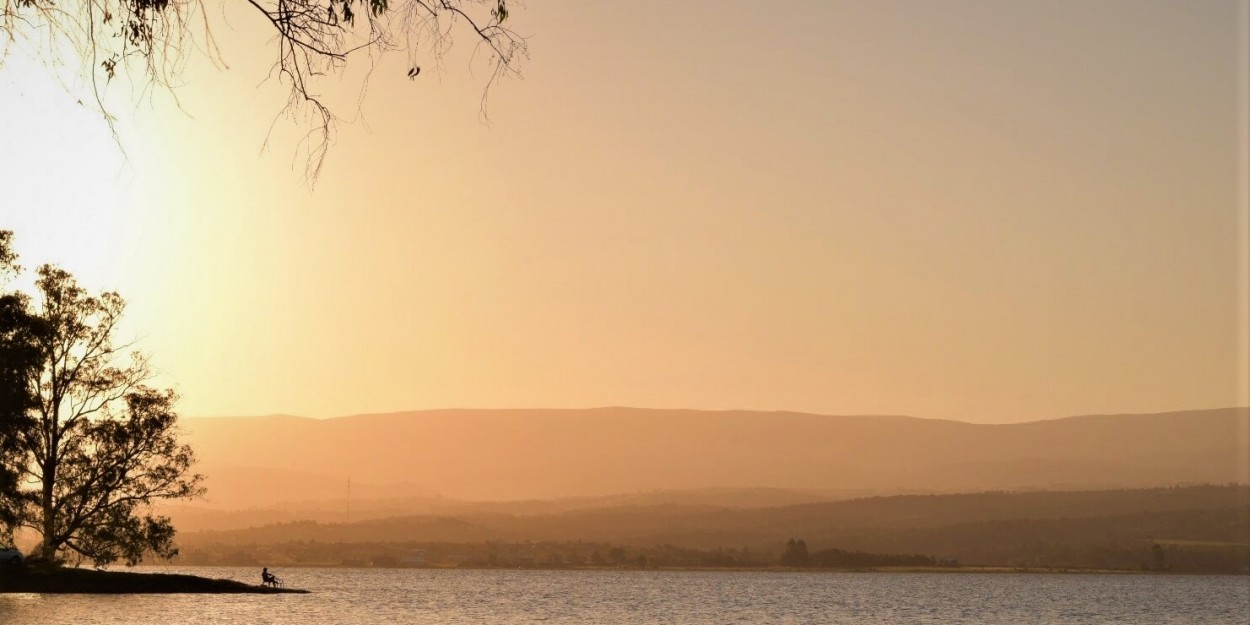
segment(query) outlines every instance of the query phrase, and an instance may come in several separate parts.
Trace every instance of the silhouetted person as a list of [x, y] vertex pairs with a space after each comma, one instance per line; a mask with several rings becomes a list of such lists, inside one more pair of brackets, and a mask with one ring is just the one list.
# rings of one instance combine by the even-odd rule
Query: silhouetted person
[[271, 585], [276, 586], [278, 581], [275, 575], [269, 573], [267, 567], [262, 568], [262, 585]]

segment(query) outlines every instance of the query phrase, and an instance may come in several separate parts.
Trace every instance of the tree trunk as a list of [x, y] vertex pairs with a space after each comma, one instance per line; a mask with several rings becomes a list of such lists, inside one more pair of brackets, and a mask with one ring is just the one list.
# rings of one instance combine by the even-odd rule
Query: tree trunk
[[39, 550], [41, 557], [48, 561], [55, 560], [57, 548], [55, 533], [54, 491], [56, 467], [55, 449], [49, 456], [43, 467], [42, 474], [42, 494], [41, 498], [42, 522], [42, 540]]

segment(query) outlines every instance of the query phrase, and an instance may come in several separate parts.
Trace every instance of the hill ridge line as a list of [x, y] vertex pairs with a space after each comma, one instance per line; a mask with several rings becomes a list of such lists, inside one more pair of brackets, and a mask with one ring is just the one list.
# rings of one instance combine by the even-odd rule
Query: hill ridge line
[[281, 413], [253, 415], [189, 415], [182, 418], [195, 421], [212, 419], [253, 420], [285, 419], [309, 422], [330, 422], [344, 420], [457, 413], [582, 413], [587, 415], [612, 411], [630, 411], [636, 413], [696, 414], [705, 416], [734, 414], [765, 415], [779, 415], [836, 419], [901, 420], [974, 426], [1014, 426], [1075, 420], [1150, 417], [1243, 411], [1250, 417], [1250, 406], [1234, 406], [1170, 410], [1150, 412], [1089, 413], [1023, 421], [999, 422], [977, 422], [954, 419], [896, 414], [833, 414], [788, 410], [668, 408], [617, 406], [599, 406], [586, 408], [438, 408], [358, 413], [325, 417], [314, 417]]

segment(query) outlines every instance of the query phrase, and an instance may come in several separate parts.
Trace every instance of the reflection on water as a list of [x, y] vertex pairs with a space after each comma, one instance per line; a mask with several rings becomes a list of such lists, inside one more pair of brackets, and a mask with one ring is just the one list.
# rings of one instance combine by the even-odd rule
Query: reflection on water
[[[438, 623], [572, 623], [619, 624], [830, 623], [851, 625], [885, 623], [1088, 624], [1116, 623], [1135, 624], [1191, 623], [1244, 625], [1250, 612], [1250, 577], [1113, 575], [667, 572], [314, 569], [277, 569], [289, 586], [313, 590], [311, 595], [0, 595], [0, 622], [5, 625], [94, 624], [231, 624], [248, 625]], [[158, 571], [185, 572], [257, 583], [260, 569], [221, 568], [153, 569]]]

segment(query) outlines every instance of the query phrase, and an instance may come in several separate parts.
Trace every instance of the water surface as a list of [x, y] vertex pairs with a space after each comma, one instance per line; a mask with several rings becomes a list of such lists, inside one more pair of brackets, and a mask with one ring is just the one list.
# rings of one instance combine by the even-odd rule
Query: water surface
[[[108, 624], [370, 625], [375, 624], [545, 623], [630, 624], [824, 623], [853, 625], [889, 623], [950, 624], [1175, 624], [1246, 625], [1250, 619], [1250, 577], [1061, 574], [841, 573], [456, 570], [293, 568], [275, 570], [289, 584], [314, 591], [306, 595], [0, 595], [0, 621], [3, 625]], [[140, 570], [180, 572], [258, 582], [259, 569], [208, 568]]]

